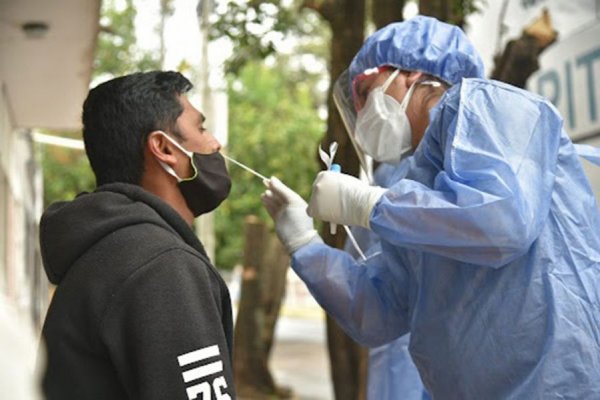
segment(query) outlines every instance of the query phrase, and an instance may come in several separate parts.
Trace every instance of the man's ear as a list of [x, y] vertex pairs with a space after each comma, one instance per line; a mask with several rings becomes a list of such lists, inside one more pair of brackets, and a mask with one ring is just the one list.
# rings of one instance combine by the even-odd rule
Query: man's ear
[[407, 83], [407, 87], [409, 87], [413, 85], [413, 84], [421, 79], [422, 79], [423, 75], [425, 75], [421, 72], [415, 71], [409, 71], [407, 77], [406, 81]]
[[150, 133], [146, 142], [146, 148], [156, 159], [165, 163], [168, 165], [173, 166], [177, 163], [177, 158], [175, 157], [172, 145], [168, 139], [159, 131], [155, 131]]

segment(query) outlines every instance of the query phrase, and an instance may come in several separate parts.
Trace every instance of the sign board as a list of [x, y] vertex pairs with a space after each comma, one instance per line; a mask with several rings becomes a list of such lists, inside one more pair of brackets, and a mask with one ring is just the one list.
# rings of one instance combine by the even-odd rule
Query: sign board
[[[527, 83], [527, 88], [548, 98], [558, 109], [565, 121], [564, 126], [573, 141], [580, 142], [600, 147], [600, 19], [583, 27], [566, 38], [561, 39], [546, 50], [540, 58], [540, 69], [530, 77]], [[597, 202], [600, 206], [600, 168], [582, 160], [582, 164], [594, 191], [596, 195]]]
[[480, 12], [470, 14], [467, 18], [466, 32], [480, 53], [484, 61], [488, 76], [493, 68], [493, 56], [504, 49], [508, 41], [516, 39], [520, 37], [524, 28], [542, 15], [544, 9], [548, 10], [553, 28], [559, 33], [559, 40], [569, 37], [583, 26], [586, 26], [600, 19], [600, 0], [496, 0], [492, 1], [479, 2]]
[[530, 77], [527, 83], [527, 89], [540, 94], [550, 100], [559, 110], [565, 121], [565, 129], [574, 141], [583, 140], [600, 134], [600, 39], [600, 20], [564, 39], [560, 40], [545, 51], [540, 58], [540, 69]]

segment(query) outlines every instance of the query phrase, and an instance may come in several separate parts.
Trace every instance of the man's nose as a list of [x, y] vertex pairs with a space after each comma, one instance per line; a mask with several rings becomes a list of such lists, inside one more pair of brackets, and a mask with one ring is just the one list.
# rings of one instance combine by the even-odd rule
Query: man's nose
[[217, 152], [221, 150], [222, 146], [220, 143], [212, 133], [211, 132], [211, 136], [213, 140], [211, 145], [211, 149], [213, 152]]

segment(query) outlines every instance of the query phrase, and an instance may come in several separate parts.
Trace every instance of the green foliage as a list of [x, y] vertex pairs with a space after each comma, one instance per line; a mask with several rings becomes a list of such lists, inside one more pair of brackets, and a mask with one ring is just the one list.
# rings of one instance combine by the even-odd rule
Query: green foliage
[[134, 24], [135, 17], [137, 13], [132, 0], [126, 0], [123, 8], [117, 8], [115, 0], [104, 0], [102, 5], [101, 18], [100, 22], [101, 26], [95, 55], [93, 77], [101, 75], [118, 76], [140, 70], [160, 69], [159, 57], [157, 52], [142, 51], [137, 47]]
[[419, 8], [423, 14], [432, 16], [444, 21], [458, 26], [464, 28], [466, 24], [466, 19], [468, 15], [479, 12], [481, 11], [481, 7], [485, 5], [488, 0], [419, 0], [418, 2]]
[[481, 12], [481, 7], [486, 4], [486, 0], [453, 0], [452, 5], [452, 15], [455, 16], [446, 22], [455, 24], [459, 26], [463, 27], [465, 23], [466, 17], [472, 14]]
[[235, 49], [234, 54], [225, 62], [225, 69], [227, 73], [237, 74], [246, 63], [253, 61], [261, 61], [278, 52], [277, 44], [283, 40], [292, 36], [298, 40], [307, 39], [318, 40], [319, 46], [313, 46], [313, 50], [325, 52], [327, 48], [324, 41], [328, 38], [325, 26], [315, 13], [301, 8], [301, 0], [256, 0], [245, 2], [234, 0], [226, 0], [218, 6], [211, 17], [209, 36], [211, 40], [227, 37], [232, 43]]
[[[140, 70], [156, 69], [160, 67], [157, 58], [153, 53], [140, 51], [136, 44], [134, 22], [136, 11], [132, 0], [121, 2], [114, 0], [104, 0], [102, 5], [101, 18], [101, 31], [99, 35], [94, 61], [93, 78], [99, 77], [108, 78], [125, 74]], [[95, 179], [84, 151], [66, 148], [60, 148], [46, 145], [41, 147], [40, 151], [44, 180], [44, 205], [46, 206], [56, 201], [69, 200], [82, 191], [92, 191], [95, 187]], [[58, 136], [80, 139], [82, 136], [81, 132], [61, 132], [49, 131], [48, 134]], [[170, 1], [161, 0], [166, 12], [170, 12]]]
[[161, 14], [164, 17], [169, 17], [173, 15], [175, 11], [175, 7], [174, 0], [160, 0], [160, 4]]
[[[325, 77], [330, 32], [316, 13], [306, 10], [300, 12], [300, 1], [260, 0], [245, 2], [230, 0], [219, 5], [211, 19], [210, 38], [214, 39], [228, 37], [236, 51], [224, 66], [229, 78], [229, 139], [228, 152], [231, 157], [255, 169], [265, 176], [275, 175], [305, 198], [309, 196], [312, 183], [319, 167], [316, 147], [325, 129], [325, 122], [319, 118], [317, 109], [325, 104], [325, 93], [317, 84]], [[227, 201], [217, 209], [215, 217], [215, 232], [218, 245], [216, 249], [216, 264], [223, 268], [231, 268], [242, 259], [244, 217], [252, 213], [271, 223], [260, 200], [264, 187], [260, 180], [234, 164], [229, 164], [233, 183], [232, 192]], [[289, 46], [293, 41], [293, 50], [287, 54], [277, 46], [285, 42]]]
[[[39, 151], [43, 168], [44, 180], [44, 208], [54, 202], [63, 200], [72, 199], [79, 193], [86, 191], [92, 191], [95, 186], [95, 178], [90, 167], [84, 151], [47, 145], [40, 145]], [[48, 132], [52, 134], [63, 137], [74, 137], [80, 134], [77, 132]]]
[[[249, 63], [240, 71], [239, 80], [230, 79], [229, 87], [229, 124], [228, 155], [256, 170], [267, 177], [275, 175], [305, 198], [309, 196], [312, 183], [318, 170], [316, 146], [325, 128], [325, 124], [318, 116], [314, 97], [311, 93], [311, 84], [293, 82], [293, 73], [279, 64], [269, 67], [259, 63]], [[216, 211], [215, 224], [217, 243], [216, 263], [219, 267], [230, 268], [240, 261], [243, 248], [243, 220], [246, 215], [254, 214], [266, 221], [270, 220], [259, 198], [265, 187], [259, 179], [234, 164], [228, 164], [233, 184], [230, 196]]]

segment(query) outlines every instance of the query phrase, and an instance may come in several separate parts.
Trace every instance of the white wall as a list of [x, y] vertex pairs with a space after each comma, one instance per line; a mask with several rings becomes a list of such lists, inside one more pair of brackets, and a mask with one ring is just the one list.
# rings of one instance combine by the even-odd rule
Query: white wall
[[[42, 183], [41, 171], [35, 159], [32, 136], [28, 130], [15, 129], [12, 121], [10, 103], [5, 91], [0, 89], [0, 293], [20, 311], [31, 316], [36, 323], [40, 323], [43, 311], [47, 304], [47, 284], [45, 279], [41, 279], [42, 271], [37, 243], [38, 237], [38, 222], [41, 215]], [[4, 87], [0, 80], [0, 88]]]
[[7, 224], [7, 203], [9, 191], [6, 170], [7, 172], [8, 159], [7, 161], [9, 145], [9, 135], [12, 130], [4, 92], [2, 83], [0, 80], [0, 292], [5, 293], [7, 284], [6, 281], [7, 262], [6, 255], [6, 246], [8, 229]]
[[[30, 129], [76, 129], [80, 127], [81, 105], [87, 94], [93, 66], [93, 59], [98, 31], [101, 0], [28, 0], [0, 1], [0, 292], [24, 314], [29, 315], [39, 324], [48, 303], [48, 282], [43, 271], [38, 246], [38, 225], [43, 200], [41, 170], [35, 159], [35, 151]], [[22, 28], [29, 22], [40, 22], [46, 24], [46, 31], [36, 36]]]

